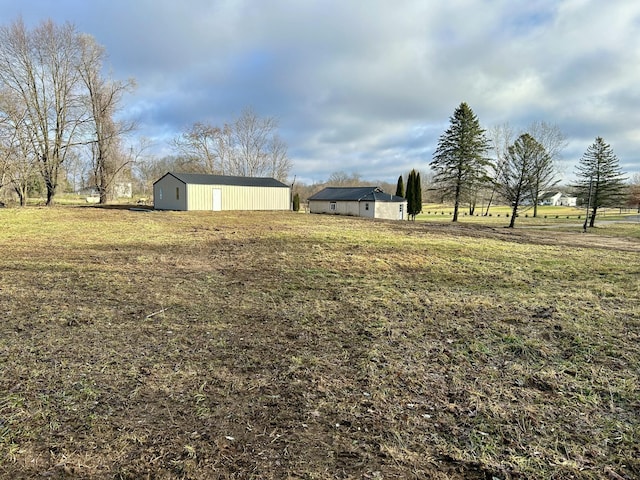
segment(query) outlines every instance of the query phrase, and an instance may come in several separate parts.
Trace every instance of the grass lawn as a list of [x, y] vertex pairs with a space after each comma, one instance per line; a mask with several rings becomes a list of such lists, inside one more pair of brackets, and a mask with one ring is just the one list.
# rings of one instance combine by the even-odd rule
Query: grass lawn
[[[516, 219], [516, 226], [533, 226], [567, 224], [573, 224], [577, 227], [582, 227], [586, 213], [585, 209], [580, 207], [554, 206], [539, 206], [537, 210], [537, 217], [533, 217], [533, 207], [521, 208]], [[508, 226], [512, 212], [510, 207], [502, 205], [496, 205], [490, 207], [488, 215], [485, 215], [487, 206], [478, 206], [471, 216], [468, 208], [460, 208], [458, 221], [462, 223], [473, 223], [487, 225], [501, 225]], [[445, 222], [451, 220], [453, 213], [453, 206], [442, 204], [424, 204], [422, 213], [417, 216], [417, 221], [428, 221]], [[603, 208], [597, 211], [596, 226], [600, 223], [615, 220], [623, 219], [629, 215], [638, 215], [634, 209]]]
[[229, 478], [372, 479], [409, 478], [460, 479], [640, 479], [640, 226], [608, 224], [584, 234], [572, 227], [553, 230], [439, 221], [391, 222], [290, 213], [150, 212], [68, 206], [0, 210], [0, 407], [0, 478], [194, 479]]

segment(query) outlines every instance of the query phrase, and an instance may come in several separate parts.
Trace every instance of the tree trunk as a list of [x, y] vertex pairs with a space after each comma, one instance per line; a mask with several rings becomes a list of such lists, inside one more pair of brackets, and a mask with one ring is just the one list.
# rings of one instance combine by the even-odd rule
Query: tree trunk
[[456, 188], [453, 217], [452, 222], [457, 222], [458, 218], [458, 213], [460, 197], [460, 185], [459, 182]]
[[56, 191], [56, 186], [49, 180], [51, 179], [46, 179], [45, 181], [47, 192], [46, 206], [52, 206], [54, 203], [54, 198]]
[[590, 217], [589, 225], [590, 227], [594, 227], [597, 210], [597, 206], [594, 206], [592, 212], [591, 219]]
[[518, 208], [518, 204], [516, 203], [513, 208], [509, 226], [509, 228], [514, 228], [515, 225], [515, 221], [517, 213]]
[[20, 205], [22, 207], [26, 206], [27, 200], [27, 190], [26, 186], [19, 185], [15, 185], [14, 189], [18, 196]]

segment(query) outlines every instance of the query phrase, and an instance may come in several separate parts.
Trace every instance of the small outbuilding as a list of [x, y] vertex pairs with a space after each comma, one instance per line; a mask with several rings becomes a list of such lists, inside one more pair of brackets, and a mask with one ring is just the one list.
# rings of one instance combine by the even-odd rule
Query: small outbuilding
[[290, 187], [273, 178], [255, 177], [246, 177], [200, 174], [192, 174], [168, 172], [153, 184], [154, 202], [154, 208], [158, 210], [177, 210], [181, 211], [202, 210], [216, 211], [239, 210], [290, 210]]
[[406, 219], [407, 202], [405, 198], [385, 193], [378, 187], [328, 187], [308, 198], [309, 208], [310, 213], [345, 215], [382, 219], [401, 220]]

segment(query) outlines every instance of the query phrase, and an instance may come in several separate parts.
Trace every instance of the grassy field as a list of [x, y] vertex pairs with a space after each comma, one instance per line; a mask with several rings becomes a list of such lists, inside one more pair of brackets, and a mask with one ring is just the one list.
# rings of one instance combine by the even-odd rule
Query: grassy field
[[[586, 213], [584, 208], [561, 206], [539, 206], [537, 210], [537, 216], [533, 218], [533, 207], [523, 208], [519, 211], [515, 226], [532, 226], [566, 224], [574, 224], [578, 227], [582, 226]], [[508, 225], [512, 211], [510, 207], [502, 205], [493, 205], [486, 216], [485, 206], [476, 208], [473, 215], [469, 214], [468, 208], [460, 208], [459, 213], [459, 223], [473, 223], [487, 225]], [[424, 204], [422, 213], [417, 216], [417, 220], [444, 222], [450, 220], [453, 214], [453, 209], [452, 205], [432, 204]], [[633, 209], [605, 208], [599, 210], [596, 221], [597, 226], [599, 222], [624, 219], [626, 216], [639, 214]]]
[[583, 234], [573, 228], [553, 230], [429, 222], [380, 222], [351, 218], [284, 213], [145, 212], [87, 207], [0, 209], [0, 478], [197, 479], [233, 478], [366, 479], [640, 479], [640, 241], [637, 224], [607, 224]]

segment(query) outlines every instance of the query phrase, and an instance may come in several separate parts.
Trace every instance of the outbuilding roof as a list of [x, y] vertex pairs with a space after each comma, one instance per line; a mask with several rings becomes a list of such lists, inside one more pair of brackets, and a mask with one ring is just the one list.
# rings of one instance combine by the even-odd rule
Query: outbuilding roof
[[309, 197], [308, 200], [333, 201], [349, 201], [392, 202], [405, 202], [405, 198], [385, 193], [378, 187], [327, 187]]
[[183, 173], [169, 172], [154, 183], [156, 183], [169, 174], [185, 184], [208, 185], [252, 186], [253, 187], [283, 187], [288, 188], [287, 185], [273, 178], [265, 177], [250, 177], [202, 174]]

